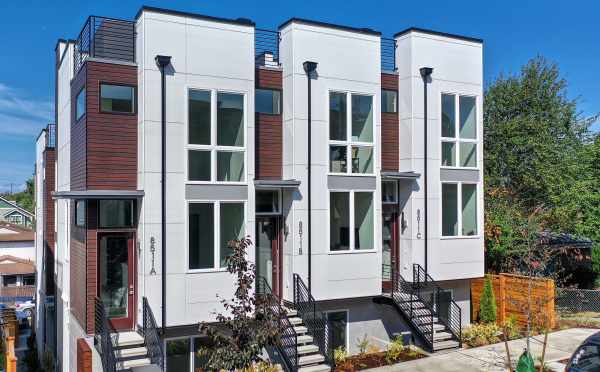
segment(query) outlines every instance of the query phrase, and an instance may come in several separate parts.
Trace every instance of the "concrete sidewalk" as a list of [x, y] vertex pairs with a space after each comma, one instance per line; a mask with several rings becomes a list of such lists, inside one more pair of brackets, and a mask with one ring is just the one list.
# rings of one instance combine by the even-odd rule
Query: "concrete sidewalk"
[[[440, 372], [501, 371], [506, 372], [506, 356], [504, 342], [477, 348], [463, 349], [442, 354], [438, 354], [422, 359], [373, 369], [369, 371], [397, 371]], [[551, 333], [548, 338], [549, 342], [546, 352], [546, 362], [558, 361], [570, 357], [577, 347], [589, 336], [599, 331], [595, 329], [574, 328]], [[527, 345], [525, 339], [519, 339], [508, 342], [511, 353], [511, 360], [514, 364]], [[543, 335], [531, 339], [530, 344], [533, 357], [537, 359], [541, 356], [543, 339]]]

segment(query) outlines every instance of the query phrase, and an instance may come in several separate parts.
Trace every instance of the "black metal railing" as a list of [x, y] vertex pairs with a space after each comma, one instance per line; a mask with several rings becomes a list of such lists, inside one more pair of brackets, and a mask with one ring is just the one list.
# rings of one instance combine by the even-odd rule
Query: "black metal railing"
[[154, 365], [159, 366], [161, 370], [163, 370], [164, 364], [164, 356], [163, 343], [160, 337], [156, 321], [154, 315], [146, 297], [143, 297], [142, 301], [143, 311], [143, 325], [141, 331], [144, 337], [144, 342], [147, 349], [149, 358]]
[[74, 49], [74, 73], [76, 74], [84, 63], [89, 58], [96, 58], [131, 62], [135, 62], [135, 23], [131, 21], [95, 16], [90, 16], [86, 21], [76, 41]]
[[417, 296], [422, 302], [427, 302], [441, 323], [445, 325], [447, 328], [459, 342], [459, 346], [462, 346], [462, 322], [461, 309], [455, 301], [449, 298], [446, 299], [444, 306], [441, 306], [440, 295], [443, 290], [431, 276], [420, 265], [415, 263], [413, 266], [413, 282]]
[[278, 31], [274, 31], [262, 29], [255, 29], [255, 58], [257, 63], [264, 63], [263, 59], [264, 59], [265, 54], [271, 54], [273, 57], [273, 62], [279, 65], [279, 48], [280, 34]]
[[326, 313], [319, 309], [316, 301], [301, 278], [298, 274], [294, 274], [294, 304], [299, 316], [302, 320], [313, 340], [328, 364], [332, 366], [334, 365], [333, 353], [334, 349], [329, 336], [332, 332], [328, 330], [328, 323]]
[[389, 72], [395, 72], [397, 68], [396, 63], [396, 50], [397, 44], [395, 39], [385, 38], [381, 38], [381, 70]]
[[97, 296], [95, 299], [95, 344], [100, 354], [102, 364], [104, 372], [116, 372], [116, 366], [117, 360], [115, 354], [115, 343], [116, 332], [112, 327], [107, 316], [103, 303]]
[[47, 127], [46, 147], [49, 148], [55, 148], [56, 144], [56, 125], [54, 124], [48, 124]]
[[404, 279], [400, 273], [395, 273], [393, 284], [392, 297], [394, 301], [408, 317], [413, 327], [425, 342], [427, 347], [433, 350], [434, 329], [433, 328], [433, 309], [424, 303], [425, 308], [417, 306], [417, 302], [422, 302], [422, 301], [417, 295], [414, 283], [409, 282]]
[[297, 335], [292, 324], [288, 319], [286, 310], [281, 305], [281, 301], [273, 292], [265, 277], [260, 276], [256, 278], [256, 292], [258, 299], [257, 304], [259, 308], [263, 307], [263, 309], [267, 308], [272, 312], [278, 315], [278, 322], [277, 326], [279, 330], [279, 339], [275, 346], [289, 372], [294, 372], [298, 370], [299, 366], [298, 362], [297, 343]]

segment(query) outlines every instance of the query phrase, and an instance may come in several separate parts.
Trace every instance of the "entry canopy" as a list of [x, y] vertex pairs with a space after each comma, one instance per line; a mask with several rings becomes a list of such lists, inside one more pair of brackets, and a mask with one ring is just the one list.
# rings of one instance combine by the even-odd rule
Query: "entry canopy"
[[55, 199], [86, 200], [105, 200], [128, 199], [142, 199], [144, 196], [144, 190], [87, 190], [85, 191], [61, 191], [52, 193], [52, 197]]
[[254, 180], [255, 189], [256, 188], [290, 188], [294, 189], [298, 188], [301, 183], [300, 181], [292, 179], [289, 180]]
[[414, 180], [420, 178], [420, 174], [413, 171], [401, 172], [392, 172], [382, 171], [381, 173], [381, 177], [385, 179], [404, 180]]

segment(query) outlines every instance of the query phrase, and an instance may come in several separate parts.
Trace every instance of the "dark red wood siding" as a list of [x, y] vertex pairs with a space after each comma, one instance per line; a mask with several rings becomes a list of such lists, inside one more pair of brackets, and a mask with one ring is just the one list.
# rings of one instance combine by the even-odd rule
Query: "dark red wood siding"
[[45, 178], [44, 183], [44, 198], [45, 202], [44, 209], [44, 219], [45, 223], [44, 230], [44, 240], [47, 247], [49, 247], [50, 251], [54, 254], [55, 238], [55, 206], [52, 194], [55, 190], [55, 177], [56, 155], [55, 149], [51, 148], [46, 148], [44, 151]]
[[87, 190], [135, 190], [137, 186], [137, 114], [100, 113], [100, 83], [137, 86], [137, 67], [124, 65], [87, 61], [87, 117], [86, 121], [87, 133]]
[[86, 311], [87, 306], [86, 295], [86, 269], [87, 265], [86, 258], [86, 253], [85, 228], [72, 225], [71, 234], [70, 257], [70, 275], [71, 285], [70, 289], [71, 295], [71, 307], [74, 315], [82, 327], [86, 328]]
[[[255, 135], [256, 137], [255, 148], [256, 160], [256, 179], [282, 179], [282, 115], [273, 115], [256, 113]], [[260, 68], [256, 70], [256, 87], [258, 88], [282, 90], [282, 72], [279, 70], [273, 70]]]
[[[382, 127], [382, 170], [387, 171], [399, 171], [399, 116], [398, 112], [394, 113], [382, 113], [381, 119]], [[394, 74], [386, 74], [382, 73], [381, 78], [381, 83], [382, 89], [398, 91], [398, 75]]]

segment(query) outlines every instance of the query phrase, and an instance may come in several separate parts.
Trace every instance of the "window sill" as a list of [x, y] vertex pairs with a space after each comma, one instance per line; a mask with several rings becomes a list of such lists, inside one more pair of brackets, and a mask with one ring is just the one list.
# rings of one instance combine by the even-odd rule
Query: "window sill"
[[216, 273], [227, 272], [227, 268], [220, 268], [216, 269], [215, 268], [211, 269], [189, 269], [184, 273], [189, 274], [201, 274]]
[[459, 170], [480, 170], [480, 168], [478, 167], [468, 167], [450, 166], [445, 166], [441, 165], [440, 168], [441, 169]]
[[347, 176], [366, 177], [376, 177], [376, 174], [374, 173], [338, 173], [330, 172], [329, 171], [328, 176]]
[[354, 254], [361, 254], [376, 253], [378, 252], [377, 249], [371, 249], [369, 250], [348, 250], [332, 251], [328, 251], [328, 255], [335, 255]]
[[197, 185], [233, 185], [246, 186], [249, 184], [245, 181], [237, 182], [215, 181], [216, 182], [210, 181], [192, 181], [188, 180], [187, 182], [186, 180], [186, 184]]
[[480, 235], [476, 235], [472, 236], [444, 236], [440, 237], [440, 240], [473, 240], [480, 239], [483, 237]]

